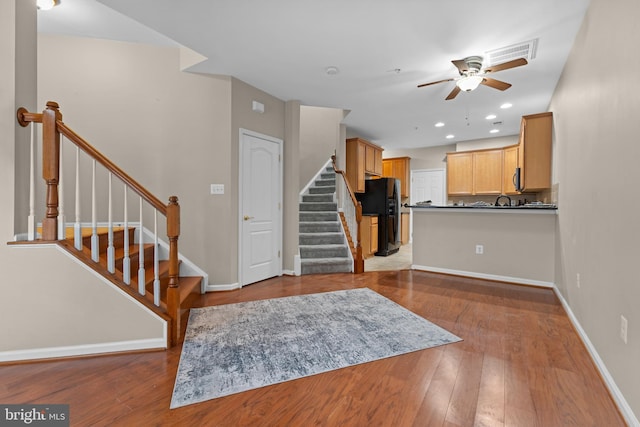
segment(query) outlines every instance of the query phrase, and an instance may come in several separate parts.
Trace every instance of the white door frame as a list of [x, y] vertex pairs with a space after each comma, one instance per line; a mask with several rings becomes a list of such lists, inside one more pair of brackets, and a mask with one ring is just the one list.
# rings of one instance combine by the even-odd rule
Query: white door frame
[[[244, 128], [239, 128], [239, 161], [238, 198], [238, 213], [237, 217], [238, 225], [238, 283], [239, 287], [244, 287], [243, 270], [243, 263], [244, 259], [243, 254], [243, 230], [245, 222], [243, 219], [243, 198], [242, 191], [243, 187], [244, 157], [243, 159], [244, 139], [245, 135], [266, 140], [274, 143], [278, 145], [280, 159], [282, 159], [283, 147], [283, 140], [278, 138], [252, 131]], [[282, 254], [283, 218], [283, 165], [282, 160], [279, 163], [279, 185], [278, 183], [279, 193], [277, 203], [279, 203], [279, 216], [276, 223], [278, 229], [276, 235], [278, 240], [277, 242], [279, 253]], [[280, 256], [277, 276], [282, 276], [282, 256]]]

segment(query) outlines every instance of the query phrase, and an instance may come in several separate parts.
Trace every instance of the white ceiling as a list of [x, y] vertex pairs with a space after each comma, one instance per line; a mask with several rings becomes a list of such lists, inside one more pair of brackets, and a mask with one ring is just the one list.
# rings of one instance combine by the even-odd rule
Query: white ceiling
[[[147, 43], [184, 45], [209, 59], [190, 69], [197, 72], [231, 75], [283, 100], [298, 100], [304, 105], [339, 108], [351, 111], [345, 119], [349, 136], [361, 136], [387, 148], [410, 148], [441, 145], [462, 141], [517, 134], [521, 115], [545, 112], [588, 5], [588, 0], [277, 0], [62, 0], [54, 10], [38, 12], [38, 31]], [[495, 73], [490, 76], [514, 85], [504, 92], [484, 86], [449, 101], [444, 100], [454, 86], [454, 81], [417, 89], [418, 84], [459, 76], [451, 61], [528, 41], [538, 39], [536, 57], [525, 66]], [[338, 67], [339, 74], [328, 75], [325, 71], [328, 66]], [[503, 110], [498, 107], [507, 101], [514, 105], [511, 109]], [[498, 115], [493, 121], [484, 119], [490, 113]], [[501, 131], [496, 134], [488, 133], [493, 127]], [[445, 127], [433, 127], [440, 120]], [[456, 135], [453, 139], [445, 139], [448, 134]]]

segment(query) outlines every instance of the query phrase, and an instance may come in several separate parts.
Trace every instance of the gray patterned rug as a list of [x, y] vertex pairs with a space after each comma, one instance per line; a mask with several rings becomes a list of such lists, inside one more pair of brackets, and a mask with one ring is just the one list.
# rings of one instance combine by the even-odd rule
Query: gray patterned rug
[[460, 341], [458, 337], [439, 327], [368, 288], [356, 289], [281, 298], [209, 307], [191, 310], [170, 407], [174, 408], [328, 371], [450, 343]]

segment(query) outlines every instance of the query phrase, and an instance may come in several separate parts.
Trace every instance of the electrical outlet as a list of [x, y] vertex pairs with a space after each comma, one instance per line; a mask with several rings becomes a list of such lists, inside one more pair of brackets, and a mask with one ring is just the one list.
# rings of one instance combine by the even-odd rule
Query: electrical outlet
[[580, 288], [581, 286], [580, 277], [580, 273], [577, 273], [576, 276], [576, 284], [577, 288]]
[[483, 254], [484, 250], [484, 249], [483, 245], [476, 245], [476, 254]]
[[211, 194], [224, 194], [224, 184], [211, 184], [210, 191]]
[[627, 344], [627, 333], [628, 323], [626, 318], [622, 315], [621, 314], [620, 333], [620, 337], [625, 344]]

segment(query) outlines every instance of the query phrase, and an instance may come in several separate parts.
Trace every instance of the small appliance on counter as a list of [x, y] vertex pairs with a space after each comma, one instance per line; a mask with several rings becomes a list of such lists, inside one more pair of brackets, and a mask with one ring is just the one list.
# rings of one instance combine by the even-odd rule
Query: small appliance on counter
[[362, 203], [362, 214], [367, 214], [378, 215], [378, 252], [375, 253], [376, 256], [387, 256], [397, 252], [401, 244], [400, 237], [400, 210], [401, 206], [400, 197], [400, 180], [393, 178], [381, 178], [365, 180], [365, 192], [356, 194], [356, 199]]

